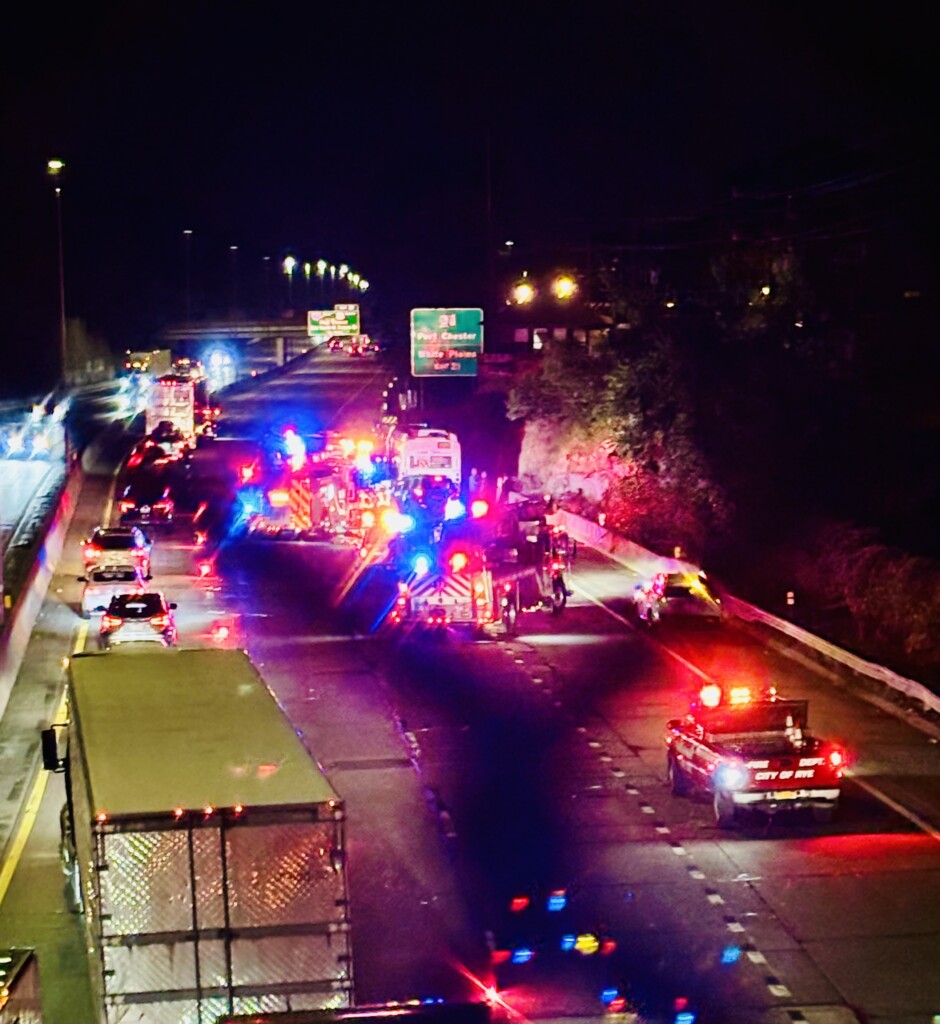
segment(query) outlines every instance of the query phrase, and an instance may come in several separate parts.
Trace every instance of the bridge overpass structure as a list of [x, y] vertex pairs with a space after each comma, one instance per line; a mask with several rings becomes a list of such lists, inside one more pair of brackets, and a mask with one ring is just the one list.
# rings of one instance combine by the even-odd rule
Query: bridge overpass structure
[[279, 321], [236, 321], [228, 319], [190, 324], [176, 324], [165, 327], [156, 337], [157, 344], [171, 348], [178, 352], [202, 358], [215, 347], [238, 354], [243, 373], [250, 373], [252, 368], [268, 370], [273, 362], [280, 367], [292, 359], [307, 352], [322, 341], [308, 336], [306, 323]]

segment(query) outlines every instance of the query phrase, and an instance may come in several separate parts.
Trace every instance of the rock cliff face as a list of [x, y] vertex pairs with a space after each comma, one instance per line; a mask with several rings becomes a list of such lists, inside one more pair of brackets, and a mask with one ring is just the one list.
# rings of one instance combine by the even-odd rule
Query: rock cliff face
[[540, 491], [557, 495], [582, 491], [585, 499], [592, 503], [599, 503], [614, 482], [629, 474], [626, 465], [616, 454], [609, 438], [592, 435], [580, 428], [561, 425], [541, 419], [527, 422], [523, 436], [519, 461], [519, 476], [522, 487], [529, 491]]

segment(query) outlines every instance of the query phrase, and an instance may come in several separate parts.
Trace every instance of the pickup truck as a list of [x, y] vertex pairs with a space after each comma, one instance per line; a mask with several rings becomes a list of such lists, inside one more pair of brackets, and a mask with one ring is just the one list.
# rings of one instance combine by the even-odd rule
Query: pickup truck
[[809, 808], [817, 822], [830, 822], [838, 803], [846, 758], [841, 747], [808, 734], [808, 703], [804, 700], [785, 700], [774, 697], [738, 703], [722, 703], [715, 707], [697, 706], [684, 718], [668, 721], [666, 737], [668, 777], [673, 794], [685, 796], [696, 790], [711, 796], [717, 825], [721, 828], [731, 827], [739, 810], [752, 809], [771, 815], [781, 811]]

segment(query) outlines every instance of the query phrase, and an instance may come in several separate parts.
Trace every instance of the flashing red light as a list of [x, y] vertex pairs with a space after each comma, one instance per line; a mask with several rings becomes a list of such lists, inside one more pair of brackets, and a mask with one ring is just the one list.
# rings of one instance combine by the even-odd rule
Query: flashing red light
[[507, 949], [498, 949], [491, 952], [491, 964], [495, 966], [508, 962], [511, 956], [511, 951]]
[[531, 902], [529, 896], [515, 896], [510, 903], [510, 908], [511, 912], [520, 912], [528, 908]]
[[673, 1007], [676, 1012], [688, 1009], [689, 1001], [687, 997], [675, 997]]
[[472, 518], [481, 518], [487, 515], [489, 508], [489, 503], [483, 499], [477, 499], [471, 502], [470, 510]]
[[467, 554], [461, 551], [453, 553], [450, 557], [449, 562], [452, 572], [459, 572], [467, 567], [469, 560]]
[[707, 684], [700, 689], [699, 696], [701, 702], [704, 707], [711, 708], [718, 707], [721, 702], [723, 696], [721, 687], [716, 684]]
[[204, 578], [210, 575], [212, 571], [212, 563], [208, 561], [201, 561], [198, 566], [199, 575]]
[[832, 749], [829, 754], [828, 757], [830, 765], [835, 768], [841, 768], [844, 764], [845, 759], [841, 750], [837, 749]]
[[205, 545], [207, 541], [207, 533], [204, 531], [197, 531], [195, 535], [195, 546], [200, 547]]
[[616, 950], [617, 946], [616, 940], [609, 938], [602, 939], [599, 952], [602, 956], [607, 956], [612, 954]]
[[256, 468], [255, 463], [248, 464], [239, 466], [238, 471], [240, 480], [244, 484], [251, 482], [255, 478]]
[[212, 627], [211, 635], [213, 640], [218, 643], [223, 642], [229, 638], [230, 634], [230, 630], [228, 626], [224, 624], [218, 624]]

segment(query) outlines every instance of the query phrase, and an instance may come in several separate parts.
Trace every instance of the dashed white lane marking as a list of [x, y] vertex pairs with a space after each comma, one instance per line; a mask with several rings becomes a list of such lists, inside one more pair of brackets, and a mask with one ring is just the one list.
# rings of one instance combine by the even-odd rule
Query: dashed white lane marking
[[758, 949], [746, 950], [746, 955], [752, 963], [760, 965], [766, 965], [767, 962], [765, 957]]

